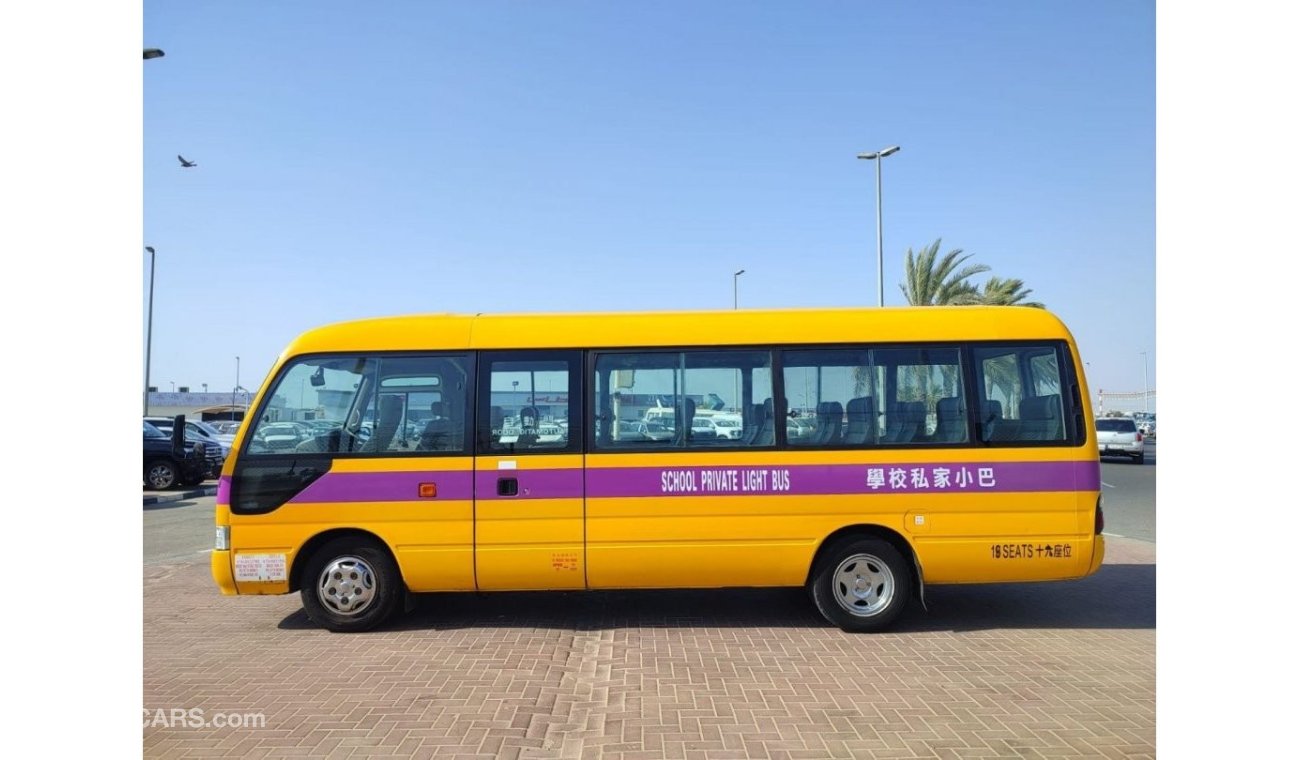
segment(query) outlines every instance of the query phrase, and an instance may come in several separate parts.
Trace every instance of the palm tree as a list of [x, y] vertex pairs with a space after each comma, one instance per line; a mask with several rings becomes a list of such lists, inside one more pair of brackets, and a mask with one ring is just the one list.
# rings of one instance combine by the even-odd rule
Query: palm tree
[[1024, 282], [1016, 278], [1011, 278], [1004, 280], [995, 276], [990, 276], [983, 286], [983, 290], [979, 294], [980, 302], [989, 305], [1018, 305], [1039, 308], [1045, 308], [1044, 304], [1025, 300], [1032, 291], [1024, 288]]
[[979, 264], [957, 268], [972, 255], [962, 255], [961, 249], [953, 249], [935, 263], [941, 240], [937, 240], [916, 255], [909, 247], [905, 262], [906, 284], [899, 284], [909, 305], [949, 305], [982, 303], [977, 288], [966, 281], [971, 277], [989, 271], [989, 266]]

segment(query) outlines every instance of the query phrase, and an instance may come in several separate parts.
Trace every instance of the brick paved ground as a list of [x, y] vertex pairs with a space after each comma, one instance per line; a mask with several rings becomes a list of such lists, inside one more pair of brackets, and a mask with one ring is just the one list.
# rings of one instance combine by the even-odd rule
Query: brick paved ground
[[425, 596], [396, 626], [378, 633], [343, 635], [319, 631], [303, 616], [297, 596], [221, 598], [209, 579], [206, 562], [145, 567], [144, 705], [148, 708], [202, 708], [206, 717], [218, 712], [263, 713], [264, 729], [145, 728], [144, 754], [153, 757], [229, 757], [666, 758], [956, 758], [1155, 757], [1155, 545], [1111, 538], [1107, 563], [1094, 578], [1068, 583], [930, 588], [928, 613], [914, 606], [890, 634], [847, 635], [822, 623], [801, 591], [578, 593]]

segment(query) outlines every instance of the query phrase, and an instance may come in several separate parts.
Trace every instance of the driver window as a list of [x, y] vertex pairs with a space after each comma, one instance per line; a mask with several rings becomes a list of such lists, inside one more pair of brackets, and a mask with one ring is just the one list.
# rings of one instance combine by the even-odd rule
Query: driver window
[[378, 455], [463, 453], [469, 450], [466, 423], [471, 362], [466, 355], [346, 357], [336, 356], [302, 358], [282, 373], [259, 414], [257, 426], [250, 435], [246, 453], [252, 455], [307, 453]]

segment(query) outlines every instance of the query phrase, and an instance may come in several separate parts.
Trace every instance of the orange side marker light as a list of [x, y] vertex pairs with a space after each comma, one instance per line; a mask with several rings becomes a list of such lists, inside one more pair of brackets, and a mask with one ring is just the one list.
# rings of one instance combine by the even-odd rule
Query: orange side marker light
[[420, 483], [418, 487], [419, 493], [419, 497], [424, 498], [433, 498], [437, 496], [437, 490], [436, 483], [429, 482], [427, 483]]

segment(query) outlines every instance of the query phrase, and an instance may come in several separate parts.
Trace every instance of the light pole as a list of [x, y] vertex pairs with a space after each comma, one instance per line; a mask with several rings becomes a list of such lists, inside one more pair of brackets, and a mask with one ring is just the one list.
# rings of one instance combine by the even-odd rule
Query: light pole
[[[744, 409], [741, 403], [739, 385], [740, 381], [738, 369], [733, 386], [733, 402], [735, 409], [743, 413]], [[747, 270], [741, 269], [733, 273], [733, 310], [738, 310], [738, 278]]]
[[145, 60], [163, 57], [165, 54], [163, 50], [155, 48], [143, 48], [143, 59]]
[[1147, 352], [1145, 351], [1139, 353], [1143, 356], [1144, 364], [1144, 395], [1143, 393], [1144, 414], [1149, 412], [1148, 404], [1149, 402], [1149, 380], [1147, 366]]
[[149, 396], [150, 374], [151, 346], [152, 318], [154, 285], [155, 251], [153, 247], [147, 245], [145, 249], [150, 255], [150, 278], [146, 352], [146, 371], [144, 393], [144, 416], [149, 416]]
[[877, 168], [877, 212], [878, 242], [877, 272], [878, 278], [878, 306], [883, 307], [883, 237], [882, 214], [882, 177], [881, 166], [884, 158], [900, 150], [900, 146], [895, 145], [876, 152], [860, 154], [856, 157], [865, 160], [875, 160]]

